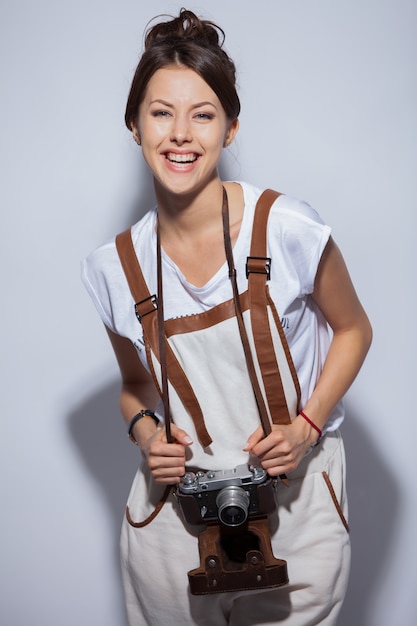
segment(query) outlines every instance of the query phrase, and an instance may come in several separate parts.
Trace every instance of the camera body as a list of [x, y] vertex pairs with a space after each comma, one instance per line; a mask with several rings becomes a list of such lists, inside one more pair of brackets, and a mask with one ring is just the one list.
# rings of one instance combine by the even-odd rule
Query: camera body
[[233, 469], [227, 470], [187, 472], [182, 478], [178, 486], [177, 495], [185, 520], [191, 524], [205, 524], [211, 522], [218, 522], [229, 527], [238, 527], [245, 523], [248, 517], [260, 515], [267, 515], [276, 509], [273, 480], [263, 468], [250, 465], [243, 464], [237, 466]]

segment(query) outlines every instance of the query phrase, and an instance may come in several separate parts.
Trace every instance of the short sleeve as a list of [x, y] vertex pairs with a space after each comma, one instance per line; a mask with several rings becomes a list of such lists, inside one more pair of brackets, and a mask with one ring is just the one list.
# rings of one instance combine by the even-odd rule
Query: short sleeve
[[[82, 260], [81, 265], [81, 279], [96, 308], [99, 315], [104, 324], [112, 331], [116, 332], [112, 308], [112, 300], [111, 296], [112, 288], [112, 283], [115, 283], [120, 273], [119, 264], [115, 256], [116, 252], [114, 242], [111, 242], [99, 248]], [[105, 273], [102, 268], [106, 269]]]
[[311, 206], [306, 203], [287, 196], [280, 196], [272, 209], [272, 222], [270, 228], [270, 237], [271, 245], [278, 248], [277, 255], [281, 262], [281, 267], [286, 273], [296, 295], [302, 297], [312, 293], [319, 263], [322, 255], [331, 233], [330, 227], [325, 224], [317, 212]]

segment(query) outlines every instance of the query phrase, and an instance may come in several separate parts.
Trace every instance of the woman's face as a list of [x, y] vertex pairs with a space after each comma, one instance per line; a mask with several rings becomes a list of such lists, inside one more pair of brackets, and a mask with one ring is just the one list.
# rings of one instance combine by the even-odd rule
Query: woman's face
[[144, 157], [157, 182], [164, 190], [174, 194], [187, 194], [201, 190], [209, 182], [218, 177], [217, 168], [223, 147], [232, 141], [238, 129], [238, 120], [229, 121], [218, 97], [205, 81], [194, 71], [182, 66], [172, 65], [155, 72], [148, 84], [144, 99], [139, 109], [138, 124], [132, 129], [136, 139], [140, 139]]

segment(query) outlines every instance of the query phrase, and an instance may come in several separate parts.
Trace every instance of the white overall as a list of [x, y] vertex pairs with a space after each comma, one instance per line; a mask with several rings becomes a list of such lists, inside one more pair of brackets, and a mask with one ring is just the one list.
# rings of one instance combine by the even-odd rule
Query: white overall
[[[292, 626], [334, 625], [345, 594], [350, 562], [350, 545], [346, 522], [345, 465], [343, 444], [338, 431], [329, 433], [303, 460], [295, 472], [289, 475], [289, 487], [279, 481], [276, 488], [277, 510], [270, 517], [271, 539], [274, 555], [288, 562], [289, 585], [273, 589], [192, 596], [188, 587], [187, 572], [199, 566], [198, 537], [201, 527], [186, 525], [175, 499], [171, 496], [154, 519], [142, 528], [133, 527], [125, 518], [121, 538], [122, 570], [130, 626], [194, 625], [205, 626], [247, 626], [281, 624]], [[249, 435], [259, 426], [259, 417], [231, 299], [204, 313], [164, 322], [168, 351], [170, 405], [173, 421], [190, 434], [194, 442], [189, 451], [188, 465], [204, 469], [230, 469], [252, 460], [243, 449]], [[268, 307], [267, 316], [289, 418], [297, 415], [299, 398], [296, 376], [282, 338], [278, 313], [265, 290]], [[137, 472], [128, 501], [130, 519], [140, 522], [151, 516], [165, 488], [155, 484], [145, 462]], [[268, 405], [270, 421], [277, 422], [275, 408], [271, 406], [267, 364], [260, 361], [252, 331], [250, 294], [246, 292], [240, 298], [262, 393]], [[142, 318], [149, 363], [157, 385], [161, 387], [158, 349], [155, 343], [157, 321], [152, 301], [147, 301], [138, 312]], [[185, 383], [181, 370], [187, 372]]]

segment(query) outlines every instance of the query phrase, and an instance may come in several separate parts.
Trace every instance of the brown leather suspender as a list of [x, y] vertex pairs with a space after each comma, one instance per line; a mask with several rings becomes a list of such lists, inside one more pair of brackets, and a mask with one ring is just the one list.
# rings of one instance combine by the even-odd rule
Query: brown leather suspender
[[[287, 424], [291, 421], [275, 351], [273, 345], [268, 314], [268, 290], [265, 283], [270, 279], [271, 265], [271, 259], [266, 257], [267, 247], [267, 224], [271, 206], [281, 193], [268, 189], [261, 194], [257, 204], [252, 236], [250, 255], [247, 259], [246, 270], [248, 281], [249, 305], [251, 320], [251, 324], [257, 356], [261, 371], [268, 405], [273, 423], [278, 424]], [[275, 320], [297, 393], [298, 403], [301, 395], [298, 379], [280, 319]], [[278, 268], [274, 266], [274, 272]]]
[[256, 373], [251, 350], [244, 322], [240, 299], [238, 289], [231, 242], [230, 235], [228, 203], [225, 189], [223, 187], [223, 202], [222, 213], [225, 249], [229, 270], [229, 274], [232, 284], [236, 316], [247, 365], [248, 371], [252, 386], [258, 410], [261, 423], [265, 437], [271, 432], [271, 426], [263, 396], [261, 391]]
[[[134, 248], [131, 236], [131, 228], [116, 236], [116, 244], [119, 255], [135, 304], [135, 313], [143, 329], [144, 336], [151, 349], [159, 361], [160, 357], [157, 309], [157, 295], [151, 295], [144, 279]], [[170, 381], [181, 398], [189, 414], [193, 416], [199, 441], [205, 447], [209, 446], [212, 440], [205, 426], [202, 410], [188, 379], [175, 356], [167, 340], [165, 338], [166, 361]], [[162, 398], [162, 391], [159, 387], [158, 382], [154, 381]], [[148, 351], [148, 361], [151, 358]]]

